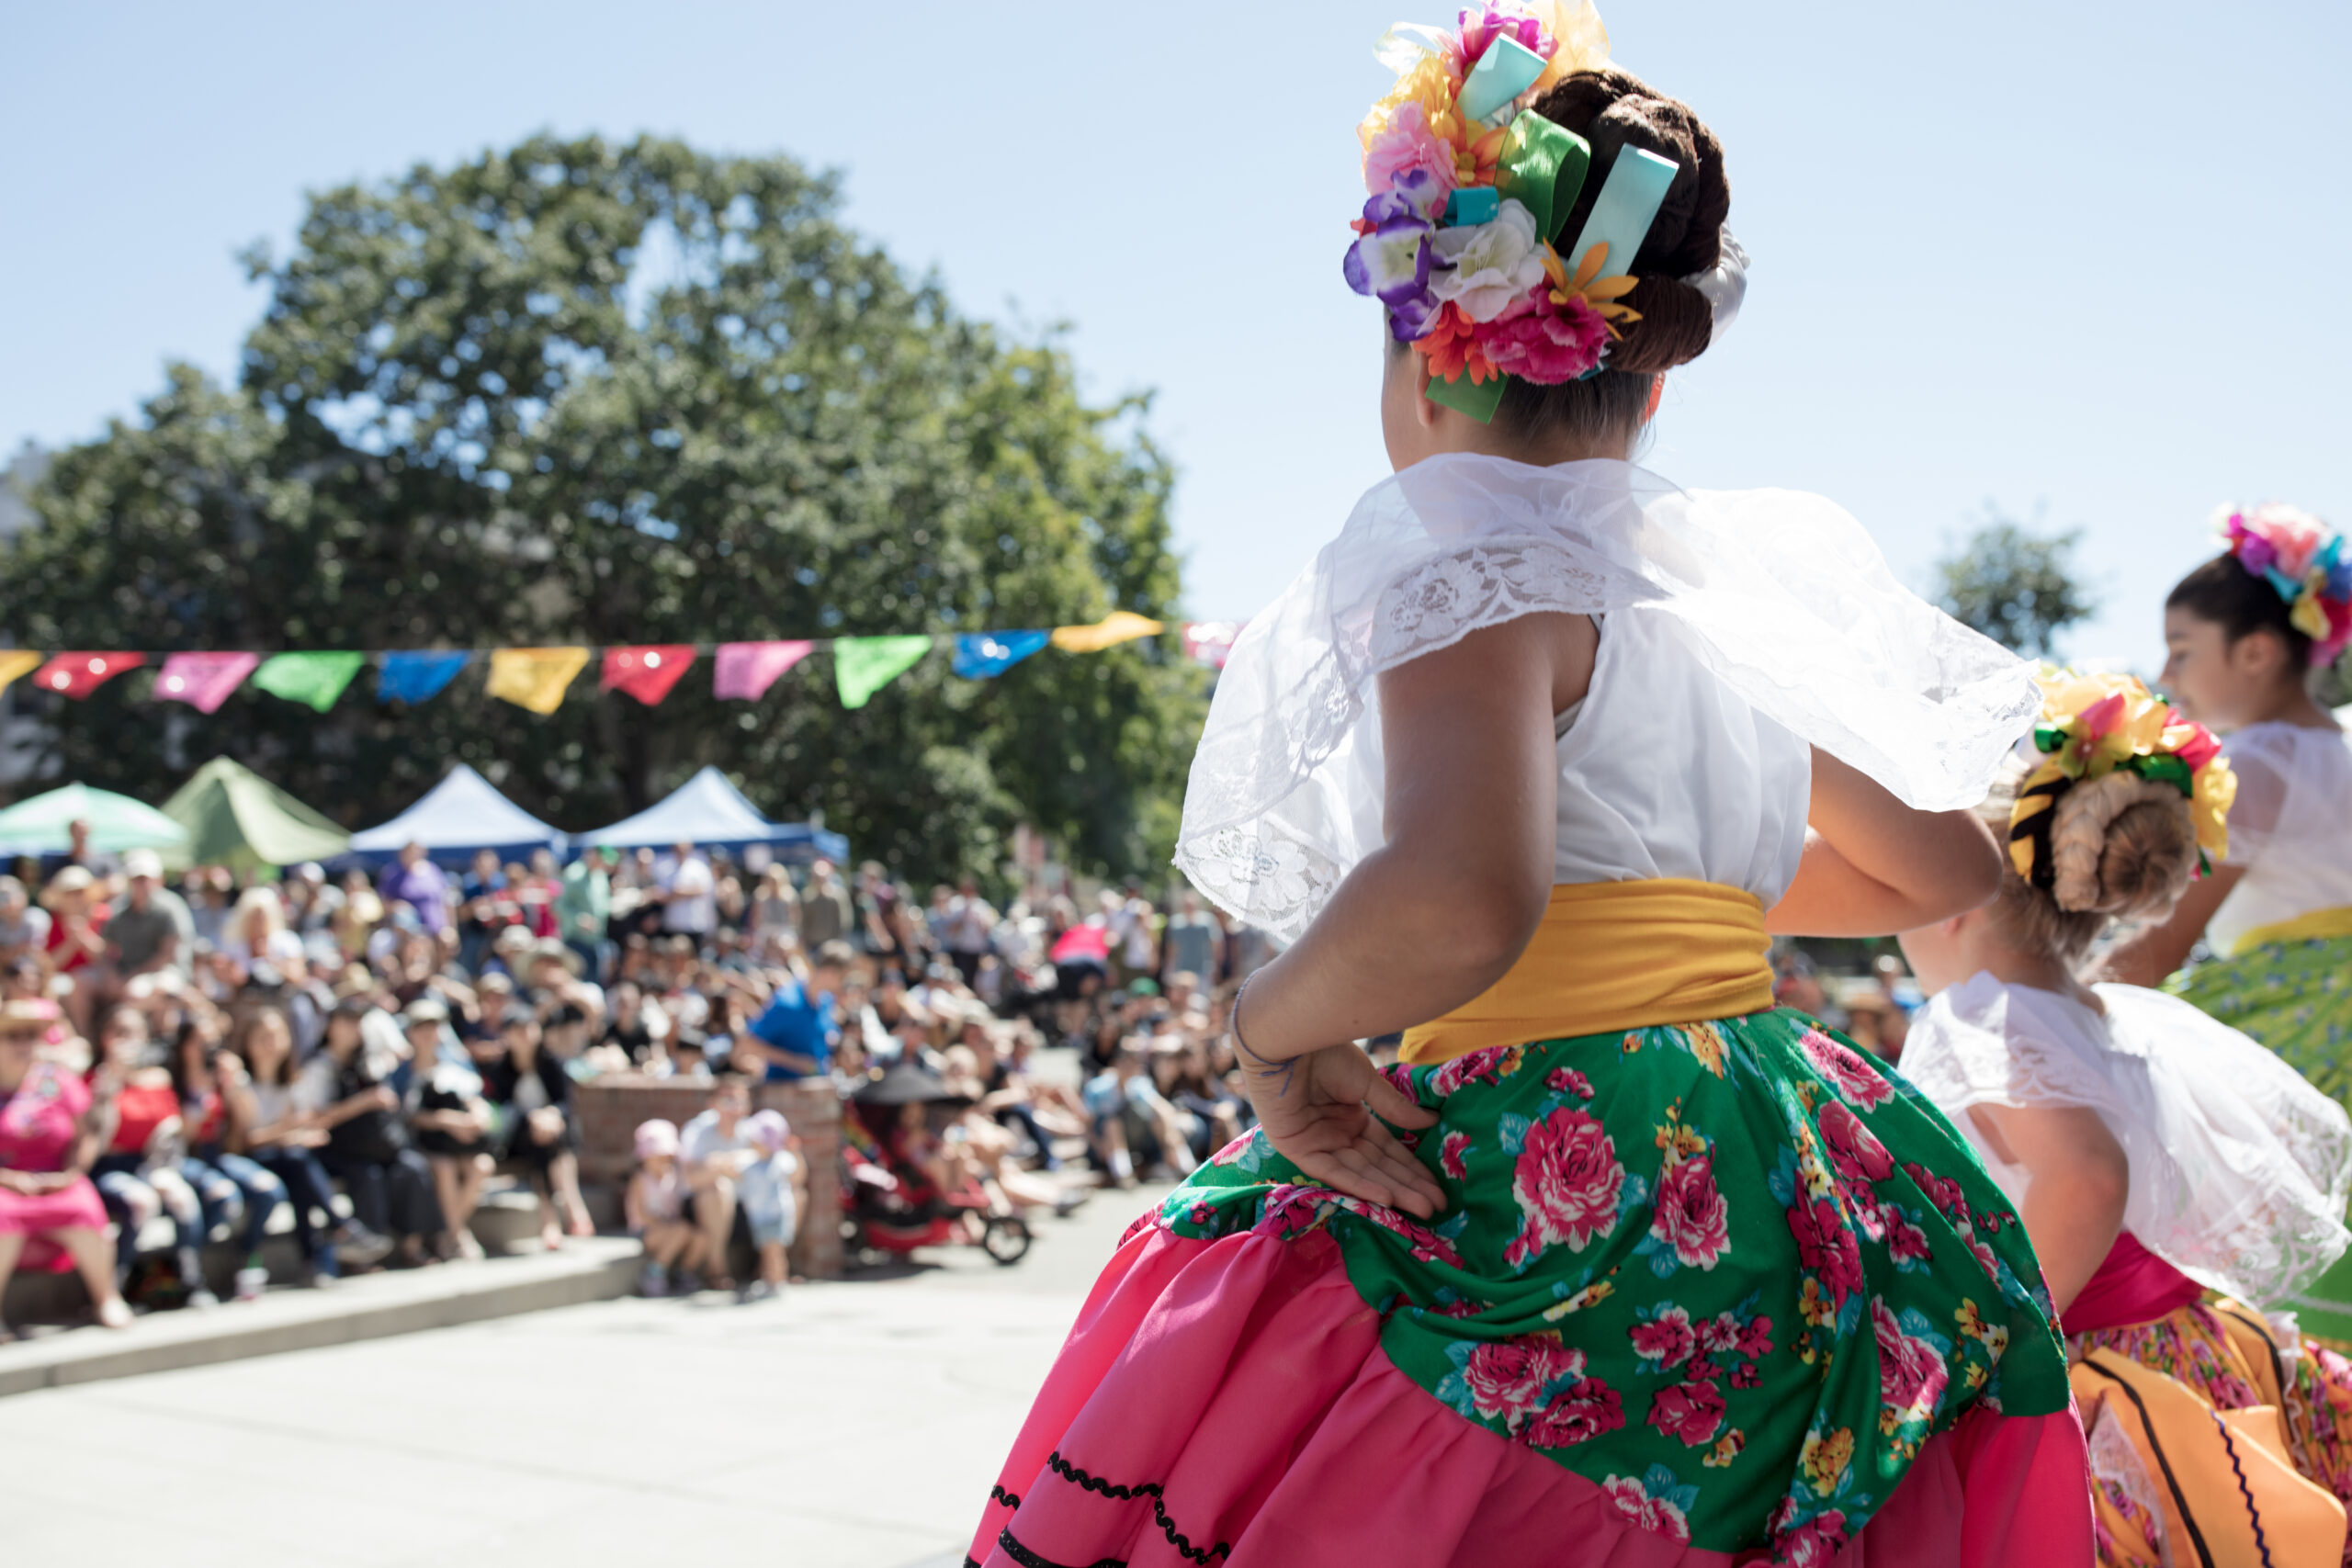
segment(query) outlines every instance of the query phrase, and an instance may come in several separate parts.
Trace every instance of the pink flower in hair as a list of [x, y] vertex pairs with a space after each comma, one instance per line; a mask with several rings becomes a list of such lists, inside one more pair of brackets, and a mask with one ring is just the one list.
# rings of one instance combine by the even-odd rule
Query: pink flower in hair
[[1367, 189], [1375, 196], [1390, 189], [1400, 177], [1417, 170], [1427, 173], [1436, 183], [1436, 198], [1441, 205], [1457, 183], [1455, 153], [1452, 146], [1435, 134], [1420, 104], [1409, 101], [1399, 106], [1387, 128], [1374, 135], [1364, 149], [1363, 170]]
[[1599, 366], [1611, 333], [1601, 315], [1583, 298], [1571, 296], [1564, 305], [1554, 300], [1552, 289], [1541, 286], [1478, 330], [1478, 339], [1489, 361], [1499, 370], [1537, 385], [1559, 384], [1577, 379]]

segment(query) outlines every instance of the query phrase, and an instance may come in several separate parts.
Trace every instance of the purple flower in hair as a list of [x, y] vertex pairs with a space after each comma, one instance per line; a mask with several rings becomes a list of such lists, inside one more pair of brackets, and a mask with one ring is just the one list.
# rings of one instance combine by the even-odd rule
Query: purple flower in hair
[[1446, 190], [1428, 172], [1415, 169], [1399, 175], [1389, 189], [1369, 198], [1357, 226], [1360, 237], [1346, 255], [1342, 273], [1352, 290], [1380, 299], [1390, 312], [1392, 334], [1404, 343], [1424, 336], [1442, 305], [1428, 288], [1432, 269], [1447, 266], [1434, 256], [1427, 241], [1435, 229], [1435, 214], [1446, 198]]

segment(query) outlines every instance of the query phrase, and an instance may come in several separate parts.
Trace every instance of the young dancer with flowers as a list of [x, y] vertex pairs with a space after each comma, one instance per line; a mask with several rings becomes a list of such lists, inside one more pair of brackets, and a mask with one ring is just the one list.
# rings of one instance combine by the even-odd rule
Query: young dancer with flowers
[[[1238, 998], [1232, 1026], [1261, 1128], [1221, 1152], [1132, 1231], [1096, 1288], [994, 1486], [970, 1555], [989, 1564], [1724, 1564], [1739, 1560], [2087, 1564], [2092, 1545], [2086, 1461], [2040, 1272], [2009, 1205], [1938, 1113], [1840, 1040], [1773, 1004], [1768, 931], [1884, 932], [1938, 921], [1992, 896], [1999, 851], [1970, 812], [2038, 702], [2024, 667], [1902, 590], [1854, 520], [1814, 496], [1682, 493], [1624, 460], [1657, 404], [1659, 375], [1698, 355], [1732, 321], [1743, 287], [1720, 146], [1690, 111], [1612, 67], [1590, 6], [1545, 2], [1466, 10], [1454, 29], [1397, 28], [1382, 47], [1401, 77], [1362, 130], [1369, 200], [1345, 276], [1387, 307], [1383, 428], [1396, 470], [1233, 651], [1193, 770], [1177, 863], [1236, 917], [1295, 940]], [[1405, 1028], [1404, 1066], [1383, 1076], [1351, 1041]]]
[[2231, 848], [2226, 818], [2235, 784], [2218, 740], [2129, 677], [2048, 675], [2032, 771], [2018, 766], [1986, 800], [1985, 818], [2011, 841], [2012, 865], [1994, 903], [1905, 934], [1903, 945], [1931, 1000], [1911, 1023], [1903, 1071], [1967, 1136], [2023, 1216], [2066, 1327], [2083, 1348], [2071, 1380], [2091, 1426], [2102, 1563], [2211, 1562], [2336, 1568], [2346, 1546], [2343, 1496], [2352, 1496], [2352, 1366], [2245, 1303], [2280, 1302], [2304, 1287], [2352, 1242], [2340, 1221], [2352, 1180], [2352, 1119], [2267, 1051], [2182, 1001], [2137, 986], [2080, 984], [2075, 971], [2112, 921], [2161, 919]]
[[2278, 504], [2224, 510], [2217, 521], [2227, 549], [2184, 578], [2166, 601], [2165, 685], [2186, 714], [2220, 730], [2238, 783], [2228, 860], [2184, 896], [2173, 916], [2122, 949], [2110, 964], [2116, 977], [2154, 986], [2176, 975], [2201, 936], [2214, 956], [2172, 981], [2175, 993], [2268, 1046], [2322, 1089], [2352, 1106], [2352, 987], [2343, 983], [2352, 963], [2352, 737], [2310, 693], [2310, 675], [2335, 663], [2352, 637], [2352, 556], [2341, 536], [2313, 515]]

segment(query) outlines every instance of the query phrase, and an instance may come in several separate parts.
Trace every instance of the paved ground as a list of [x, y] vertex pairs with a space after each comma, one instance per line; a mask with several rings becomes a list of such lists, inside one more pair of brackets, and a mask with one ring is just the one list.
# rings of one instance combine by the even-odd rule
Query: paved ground
[[177, 1568], [410, 1568], [458, 1562], [526, 1568], [772, 1561], [800, 1568], [930, 1568], [958, 1563], [995, 1469], [1101, 1261], [1151, 1194], [1102, 1194], [1069, 1221], [1042, 1221], [1040, 1242], [1021, 1266], [999, 1270], [975, 1250], [937, 1255], [941, 1265], [899, 1278], [797, 1288], [783, 1303], [741, 1309], [724, 1300], [606, 1302], [376, 1341], [24, 1394], [0, 1404], [0, 1558], [99, 1568], [168, 1561]]

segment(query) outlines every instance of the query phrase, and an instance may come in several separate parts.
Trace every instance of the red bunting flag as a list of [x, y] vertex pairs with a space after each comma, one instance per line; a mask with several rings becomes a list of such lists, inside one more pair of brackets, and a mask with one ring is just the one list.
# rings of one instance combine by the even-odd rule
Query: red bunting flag
[[610, 648], [605, 653], [601, 675], [602, 689], [623, 691], [648, 706], [660, 704], [694, 662], [696, 650], [689, 644]]
[[75, 651], [60, 653], [50, 660], [36, 674], [33, 683], [40, 690], [61, 693], [75, 700], [84, 699], [110, 678], [146, 663], [146, 655], [136, 652], [112, 652]]

